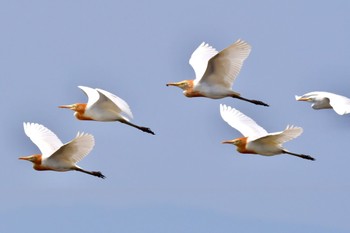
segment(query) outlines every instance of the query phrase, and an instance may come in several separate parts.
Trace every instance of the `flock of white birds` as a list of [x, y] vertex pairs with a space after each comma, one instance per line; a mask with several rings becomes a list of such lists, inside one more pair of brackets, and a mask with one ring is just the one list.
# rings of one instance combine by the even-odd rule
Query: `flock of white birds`
[[[193, 53], [189, 61], [195, 72], [196, 80], [186, 80], [174, 83], [168, 83], [167, 86], [176, 86], [182, 89], [185, 96], [190, 97], [205, 97], [215, 99], [231, 97], [259, 105], [269, 106], [264, 102], [243, 97], [238, 93], [232, 90], [232, 86], [239, 73], [244, 61], [249, 55], [252, 47], [243, 40], [239, 40], [220, 52], [206, 43], [202, 43]], [[94, 137], [90, 134], [80, 133], [72, 140], [64, 145], [52, 131], [42, 125], [35, 123], [24, 123], [24, 130], [26, 134], [42, 153], [18, 158], [32, 162], [35, 170], [69, 171], [73, 170], [82, 172], [102, 178], [106, 177], [100, 171], [87, 171], [77, 165], [94, 147]], [[220, 113], [224, 121], [241, 133], [242, 137], [222, 142], [235, 145], [239, 153], [257, 154], [268, 156], [280, 154], [288, 154], [310, 160], [316, 160], [309, 155], [293, 153], [282, 147], [284, 143], [297, 137], [303, 132], [302, 127], [288, 126], [282, 132], [269, 133], [250, 118], [234, 108], [220, 104]], [[62, 108], [72, 109], [76, 118], [80, 120], [109, 121], [117, 121], [154, 135], [154, 133], [150, 128], [137, 125], [131, 122], [133, 116], [130, 108], [126, 101], [108, 91], [82, 86], [78, 86], [88, 96], [88, 102], [58, 106]], [[326, 109], [333, 108], [337, 114], [342, 115], [350, 113], [350, 98], [327, 92], [311, 92], [300, 96], [296, 96], [296, 100], [311, 102], [314, 109]]]

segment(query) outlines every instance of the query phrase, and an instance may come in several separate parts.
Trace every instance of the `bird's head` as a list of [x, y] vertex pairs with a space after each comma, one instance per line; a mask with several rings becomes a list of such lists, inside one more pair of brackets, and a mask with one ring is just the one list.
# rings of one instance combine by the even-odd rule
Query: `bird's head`
[[330, 104], [329, 93], [324, 92], [320, 92], [316, 91], [318, 92], [312, 92], [305, 94], [301, 96], [295, 96], [296, 100], [299, 101], [304, 101], [313, 103], [311, 105], [311, 107], [314, 109], [321, 109], [332, 108], [332, 106]]
[[238, 152], [243, 153], [253, 153], [253, 154], [256, 152], [247, 149], [248, 138], [246, 137], [240, 137], [242, 138], [237, 138], [232, 140], [228, 140], [221, 142], [224, 144], [231, 144], [235, 145]]
[[87, 104], [85, 103], [75, 103], [77, 104], [65, 105], [57, 106], [60, 108], [65, 108], [70, 109], [74, 111], [75, 111], [74, 115], [77, 119], [82, 120], [93, 120], [93, 119], [85, 114]]
[[227, 140], [223, 141], [222, 144], [231, 144], [237, 146], [237, 147], [243, 144], [244, 143], [242, 139], [241, 138], [237, 138], [239, 139]]
[[74, 103], [76, 104], [66, 105], [61, 105], [57, 107], [62, 108], [70, 109], [76, 112], [83, 113], [85, 111], [86, 105], [87, 104], [79, 103]]
[[193, 80], [186, 80], [182, 81], [173, 83], [167, 83], [166, 86], [176, 86], [180, 88], [185, 91], [186, 90], [191, 89], [189, 88], [193, 88]]
[[35, 164], [40, 164], [41, 162], [41, 155], [39, 154], [34, 154], [34, 155], [19, 157], [20, 160], [26, 160], [31, 162]]

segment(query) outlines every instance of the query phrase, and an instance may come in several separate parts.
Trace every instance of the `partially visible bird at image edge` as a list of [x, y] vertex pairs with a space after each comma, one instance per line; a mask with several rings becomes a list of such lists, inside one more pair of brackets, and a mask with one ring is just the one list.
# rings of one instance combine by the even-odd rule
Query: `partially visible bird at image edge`
[[310, 102], [312, 103], [311, 107], [316, 110], [325, 109], [333, 109], [337, 114], [342, 115], [349, 114], [350, 112], [350, 99], [344, 96], [328, 92], [320, 91], [313, 91], [315, 92], [310, 92], [305, 94], [301, 96], [297, 96], [297, 94], [295, 97], [297, 101], [303, 101]]

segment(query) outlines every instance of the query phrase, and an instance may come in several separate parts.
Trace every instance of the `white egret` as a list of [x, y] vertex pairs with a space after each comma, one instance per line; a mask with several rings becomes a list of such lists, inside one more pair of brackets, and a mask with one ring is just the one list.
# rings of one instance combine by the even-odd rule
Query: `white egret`
[[232, 144], [236, 146], [238, 152], [246, 154], [258, 154], [266, 156], [271, 156], [281, 154], [288, 154], [299, 157], [305, 159], [312, 160], [316, 160], [308, 155], [301, 154], [297, 154], [289, 151], [284, 148], [282, 144], [295, 138], [299, 136], [303, 131], [301, 127], [287, 126], [285, 130], [280, 132], [269, 133], [250, 118], [234, 108], [221, 104], [220, 107], [220, 112], [223, 119], [225, 121], [232, 127], [242, 133], [244, 137], [236, 138], [237, 139], [223, 141], [222, 143]]
[[180, 82], [168, 83], [167, 86], [176, 86], [183, 89], [183, 94], [187, 97], [205, 97], [214, 99], [218, 99], [226, 97], [231, 97], [236, 98], [253, 103], [258, 105], [269, 106], [269, 105], [261, 101], [248, 99], [243, 97], [238, 93], [232, 90], [232, 85], [240, 71], [244, 61], [248, 56], [251, 50], [251, 46], [243, 40], [237, 40], [237, 41], [220, 52], [216, 51], [216, 49], [203, 42], [193, 53], [189, 61], [195, 72], [196, 78], [193, 80], [185, 80]]
[[312, 103], [311, 107], [316, 110], [323, 109], [333, 109], [336, 113], [340, 115], [349, 114], [350, 112], [350, 99], [344, 96], [328, 92], [314, 91], [316, 92], [310, 92], [305, 94], [301, 96], [297, 96], [297, 94], [295, 97], [297, 101], [305, 101], [310, 102]]
[[136, 128], [140, 130], [154, 135], [154, 132], [149, 128], [137, 125], [130, 122], [133, 117], [132, 113], [128, 104], [124, 100], [113, 94], [107, 91], [100, 89], [96, 88], [96, 89], [84, 86], [78, 86], [88, 97], [88, 103], [79, 103], [68, 105], [62, 105], [58, 107], [63, 108], [67, 108], [76, 112], [74, 114], [77, 119], [82, 120], [107, 121], [118, 121]]
[[49, 170], [62, 172], [74, 170], [102, 178], [106, 178], [100, 171], [87, 171], [75, 164], [83, 159], [91, 151], [94, 146], [94, 138], [92, 135], [78, 132], [76, 137], [68, 143], [64, 144], [61, 141], [54, 133], [42, 125], [35, 123], [23, 123], [25, 133], [40, 150], [42, 154], [36, 154], [29, 156], [21, 157], [18, 159], [29, 161], [33, 163], [33, 168], [38, 171]]

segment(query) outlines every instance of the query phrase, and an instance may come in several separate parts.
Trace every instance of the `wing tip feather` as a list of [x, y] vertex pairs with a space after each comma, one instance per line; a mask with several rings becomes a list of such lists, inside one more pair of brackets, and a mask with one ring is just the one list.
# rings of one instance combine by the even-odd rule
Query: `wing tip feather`
[[92, 134], [78, 131], [76, 137], [74, 138], [79, 138], [84, 137], [88, 138], [94, 143], [95, 141], [94, 136]]
[[303, 128], [298, 126], [291, 125], [287, 125], [286, 129], [283, 131], [291, 131], [293, 132], [295, 137], [292, 138], [295, 138], [299, 136], [303, 133]]

